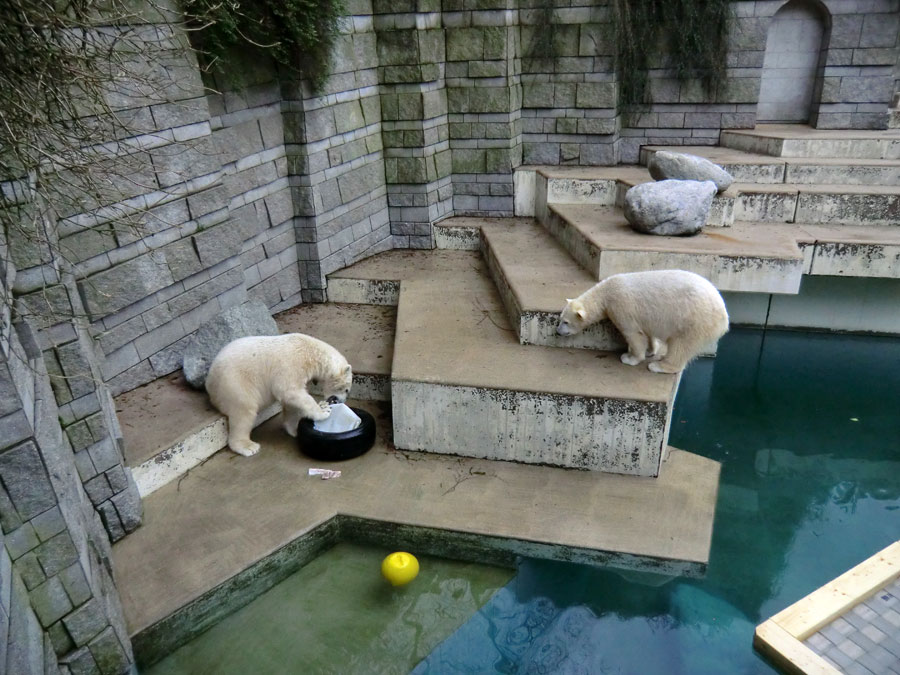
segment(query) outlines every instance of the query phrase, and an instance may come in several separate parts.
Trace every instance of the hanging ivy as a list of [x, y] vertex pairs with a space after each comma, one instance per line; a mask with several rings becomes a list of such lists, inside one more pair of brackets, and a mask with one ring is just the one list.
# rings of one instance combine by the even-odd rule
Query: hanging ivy
[[188, 24], [194, 31], [195, 41], [208, 62], [221, 70], [226, 70], [235, 54], [235, 48], [243, 46], [268, 52], [277, 63], [311, 82], [315, 90], [319, 89], [328, 77], [330, 53], [338, 28], [339, 19], [344, 10], [341, 0], [185, 0], [183, 5]]
[[645, 104], [651, 102], [649, 87], [649, 70], [653, 68], [671, 68], [680, 82], [698, 79], [711, 99], [716, 89], [725, 79], [729, 24], [731, 13], [729, 0], [614, 0], [617, 57], [617, 70], [621, 103], [625, 105]]

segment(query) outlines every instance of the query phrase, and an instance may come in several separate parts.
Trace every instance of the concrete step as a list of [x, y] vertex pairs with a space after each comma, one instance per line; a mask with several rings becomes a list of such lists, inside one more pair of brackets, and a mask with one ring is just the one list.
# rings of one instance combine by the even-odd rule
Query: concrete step
[[661, 269], [682, 269], [695, 272], [708, 279], [720, 290], [771, 293], [797, 293], [803, 268], [803, 256], [789, 228], [762, 223], [738, 223], [726, 230], [708, 229], [692, 237], [649, 236], [632, 231], [619, 208], [604, 206], [558, 204], [545, 207], [542, 223], [574, 258], [597, 280], [617, 273]]
[[[800, 223], [858, 225], [892, 225], [897, 223], [900, 210], [900, 184], [876, 185], [790, 183], [780, 182], [737, 182], [714, 198], [707, 221], [709, 227], [728, 227], [737, 221], [769, 223]], [[518, 172], [534, 172], [533, 181], [529, 183], [531, 202], [530, 213], [539, 218], [545, 204], [574, 204], [604, 206], [623, 206], [625, 194], [631, 187], [653, 180], [646, 168], [626, 166], [610, 168], [571, 167], [551, 168], [525, 167]], [[525, 204], [524, 196], [519, 202]]]
[[480, 255], [477, 248], [469, 250], [442, 250], [438, 252], [426, 250], [392, 250], [370, 257], [327, 276], [327, 295], [330, 302], [387, 305], [397, 306], [399, 300], [400, 282], [405, 279], [429, 278], [437, 280], [456, 277], [459, 265], [480, 265]]
[[[800, 223], [862, 225], [891, 225], [897, 223], [900, 212], [900, 183], [855, 185], [850, 183], [830, 184], [751, 182], [736, 182], [714, 198], [706, 226], [730, 226], [736, 221], [772, 223]], [[631, 187], [653, 180], [645, 167], [585, 168], [576, 174], [574, 167], [563, 173], [553, 169], [540, 169], [535, 177], [534, 185], [536, 204], [587, 204], [601, 206], [623, 206], [625, 194]], [[900, 160], [892, 170], [900, 176]]]
[[722, 130], [720, 138], [720, 146], [752, 153], [779, 157], [881, 159], [900, 160], [900, 130], [874, 131], [838, 130], [817, 130], [804, 125], [773, 124], [759, 125], [753, 130]]
[[[522, 345], [484, 262], [477, 252], [450, 250], [390, 251], [371, 257], [329, 276], [329, 298], [347, 289], [363, 303], [388, 286], [399, 289], [399, 303], [392, 378], [394, 442], [398, 448], [643, 475], [657, 475], [662, 457], [678, 378], [623, 365], [616, 353]], [[570, 273], [590, 284], [590, 280], [569, 261]], [[516, 219], [513, 229], [526, 222]]]
[[785, 183], [801, 185], [816, 184], [843, 186], [851, 185], [872, 186], [900, 186], [900, 160], [827, 158], [789, 158], [775, 157], [716, 146], [643, 146], [641, 150], [640, 160], [642, 165], [648, 165], [651, 155], [660, 150], [678, 153], [685, 153], [703, 157], [721, 166], [731, 174], [737, 183], [768, 184], [778, 184]]
[[623, 351], [626, 345], [621, 335], [612, 323], [606, 320], [592, 326], [578, 335], [564, 337], [556, 333], [558, 316], [568, 298], [576, 297], [596, 283], [589, 273], [577, 263], [543, 227], [532, 219], [514, 224], [485, 224], [481, 229], [484, 245], [484, 256], [491, 275], [502, 299], [510, 321], [517, 331], [520, 343], [567, 348], [582, 348], [606, 351]]
[[900, 228], [890, 228], [875, 226], [853, 226], [803, 225], [798, 227], [795, 237], [804, 255], [804, 274], [815, 276], [833, 276], [867, 278], [900, 279]]
[[649, 476], [659, 475], [678, 377], [654, 374], [642, 367], [632, 368], [621, 363], [616, 353], [521, 345], [504, 306], [482, 263], [476, 268], [461, 265], [456, 278], [404, 280], [400, 294], [392, 385], [394, 442], [397, 448]]
[[[192, 389], [178, 372], [116, 397], [115, 403], [125, 442], [125, 456], [142, 496], [148, 495], [202, 463], [227, 444], [227, 420], [211, 404], [205, 392]], [[394, 326], [397, 312], [391, 307], [364, 307], [320, 304], [300, 306], [275, 317], [282, 332], [303, 332], [328, 341], [345, 354], [354, 368], [353, 396], [357, 399], [389, 400]], [[256, 420], [259, 424], [281, 412], [276, 404], [261, 413]]]
[[[377, 444], [364, 456], [332, 466], [343, 471], [340, 478], [324, 481], [308, 475], [308, 468], [322, 465], [302, 455], [273, 419], [254, 433], [263, 449], [251, 459], [221, 452], [177, 482], [165, 486], [144, 500], [144, 525], [114, 546], [112, 555], [127, 624], [141, 668], [175, 648], [277, 583], [338, 541], [346, 540], [433, 555], [512, 567], [518, 555], [688, 576], [702, 576], [708, 563], [720, 464], [673, 448], [658, 479], [650, 479], [395, 450], [390, 441], [391, 418], [385, 403], [363, 402], [377, 420]], [[372, 593], [381, 593], [378, 569], [372, 569]]]

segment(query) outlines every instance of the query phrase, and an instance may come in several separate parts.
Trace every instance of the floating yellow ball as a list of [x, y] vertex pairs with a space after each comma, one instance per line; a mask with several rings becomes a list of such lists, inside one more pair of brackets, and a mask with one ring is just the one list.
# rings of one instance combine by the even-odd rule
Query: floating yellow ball
[[409, 553], [403, 552], [396, 552], [387, 556], [382, 563], [381, 570], [384, 577], [394, 586], [402, 586], [412, 581], [419, 574], [419, 563], [415, 556]]

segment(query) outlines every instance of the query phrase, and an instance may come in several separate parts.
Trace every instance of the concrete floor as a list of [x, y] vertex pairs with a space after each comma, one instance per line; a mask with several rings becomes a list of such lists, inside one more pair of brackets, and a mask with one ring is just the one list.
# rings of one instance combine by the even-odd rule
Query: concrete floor
[[180, 372], [177, 372], [115, 397], [116, 412], [122, 429], [125, 445], [125, 458], [128, 466], [135, 467], [216, 421], [221, 415], [211, 404], [205, 392], [195, 390], [187, 384]]
[[359, 458], [330, 467], [342, 470], [342, 477], [326, 481], [306, 475], [309, 467], [323, 464], [306, 458], [274, 419], [258, 428], [252, 437], [263, 445], [261, 453], [249, 459], [224, 450], [144, 500], [144, 525], [113, 547], [114, 568], [130, 632], [136, 635], [186, 606], [290, 542], [310, 536], [339, 514], [359, 522], [347, 538], [370, 540], [384, 530], [364, 523], [393, 523], [400, 527], [378, 543], [419, 546], [414, 552], [508, 562], [517, 554], [689, 574], [701, 574], [708, 561], [720, 464], [673, 448], [659, 478], [644, 478], [398, 451], [390, 443], [391, 418], [384, 403], [359, 403], [375, 415], [380, 435], [373, 450]]

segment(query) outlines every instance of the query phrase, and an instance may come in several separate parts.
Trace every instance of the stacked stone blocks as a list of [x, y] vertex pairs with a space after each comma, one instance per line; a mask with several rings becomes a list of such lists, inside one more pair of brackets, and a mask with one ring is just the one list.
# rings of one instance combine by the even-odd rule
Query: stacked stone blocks
[[451, 158], [447, 117], [447, 92], [445, 86], [445, 37], [441, 24], [440, 3], [433, 0], [403, 3], [375, 0], [372, 9], [377, 41], [377, 56], [385, 171], [391, 228], [395, 247], [429, 248], [433, 246], [431, 223], [452, 213]]
[[531, 0], [529, 9], [520, 9], [523, 93], [522, 112], [524, 163], [532, 164], [614, 165], [617, 159], [615, 142], [619, 128], [615, 70], [614, 25], [608, 3], [596, 3], [580, 0], [549, 12], [536, 0]]
[[[110, 411], [98, 409], [83, 420], [72, 422], [72, 401], [57, 407], [56, 398], [103, 396], [111, 403], [108, 394], [97, 388], [81, 346], [89, 342], [85, 332], [76, 340], [40, 351], [47, 335], [36, 335], [23, 319], [13, 326], [11, 313], [3, 313], [0, 349], [0, 588], [0, 670], [11, 673], [127, 673], [132, 661], [130, 643], [109, 569], [109, 537], [135, 527], [140, 518], [140, 500], [105, 421]], [[85, 483], [70, 438], [78, 437], [73, 428], [88, 422], [95, 422], [100, 442], [80, 451], [80, 460], [101, 470]], [[56, 354], [54, 386], [44, 364]], [[2, 288], [7, 294], [16, 273], [10, 266]], [[102, 495], [89, 494], [104, 480]], [[94, 509], [103, 517], [103, 526]]]
[[519, 52], [518, 10], [516, 2], [496, 0], [491, 2], [469, 0], [444, 3], [443, 16], [446, 38], [446, 81], [450, 147], [452, 155], [453, 207], [455, 215], [513, 215], [512, 171], [522, 163], [522, 144], [521, 121], [522, 95]]

